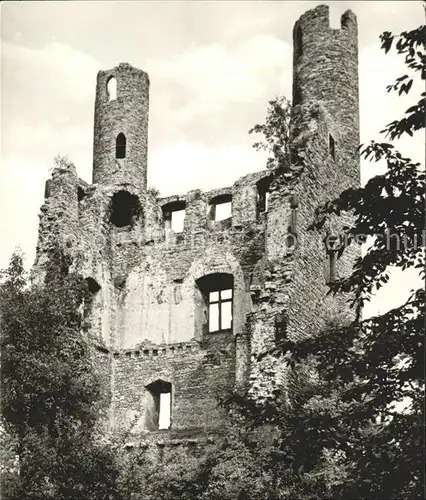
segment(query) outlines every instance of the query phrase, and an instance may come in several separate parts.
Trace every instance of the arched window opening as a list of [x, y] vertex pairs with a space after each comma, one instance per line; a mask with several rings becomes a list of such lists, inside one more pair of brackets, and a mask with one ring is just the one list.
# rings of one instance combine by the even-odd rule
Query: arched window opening
[[165, 225], [166, 230], [171, 230], [176, 233], [181, 233], [184, 229], [184, 223], [186, 212], [186, 205], [185, 201], [178, 201], [174, 202], [171, 202], [163, 206], [162, 209]]
[[133, 195], [126, 191], [119, 191], [112, 196], [110, 207], [110, 221], [114, 226], [118, 227], [133, 226], [141, 211], [141, 206], [137, 195]]
[[228, 331], [232, 330], [233, 320], [233, 296], [234, 280], [232, 274], [222, 273], [215, 273], [203, 277], [197, 280], [197, 285], [201, 295], [201, 299], [197, 305], [200, 310], [203, 320], [202, 329], [204, 333], [211, 333]]
[[116, 159], [124, 159], [126, 156], [126, 137], [123, 133], [119, 133], [116, 139]]
[[107, 91], [108, 101], [116, 100], [117, 96], [117, 82], [115, 77], [110, 77], [107, 82]]
[[232, 194], [225, 194], [216, 197], [210, 201], [210, 219], [216, 222], [226, 220], [232, 217]]
[[146, 386], [147, 391], [147, 395], [145, 413], [145, 423], [146, 429], [152, 431], [169, 429], [171, 425], [172, 403], [172, 387], [171, 383], [162, 380], [158, 380]]

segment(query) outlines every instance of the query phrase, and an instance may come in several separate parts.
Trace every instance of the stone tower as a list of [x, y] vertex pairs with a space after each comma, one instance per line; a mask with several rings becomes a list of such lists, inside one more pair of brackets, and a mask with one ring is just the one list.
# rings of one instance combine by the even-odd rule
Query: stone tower
[[345, 298], [328, 296], [328, 282], [349, 272], [360, 250], [349, 246], [338, 259], [324, 246], [324, 235], [341, 233], [341, 221], [333, 221], [324, 233], [310, 229], [317, 206], [359, 183], [359, 163], [356, 152], [359, 138], [357, 44], [356, 17], [349, 11], [343, 14], [341, 29], [330, 29], [327, 6], [320, 6], [303, 14], [294, 27], [293, 107], [290, 128], [291, 160], [281, 171], [263, 171], [241, 177], [231, 186], [206, 192], [196, 190], [163, 198], [146, 191], [149, 75], [127, 64], [97, 74], [92, 185], [79, 179], [73, 167], [59, 166], [48, 181], [40, 218], [39, 235], [34, 274], [42, 277], [53, 243], [58, 243], [74, 260], [74, 269], [86, 279], [93, 298], [85, 320], [111, 393], [110, 428], [117, 433], [130, 432], [134, 441], [144, 442], [149, 453], [166, 459], [183, 448], [209, 442], [214, 434], [226, 428], [226, 417], [217, 404], [217, 394], [236, 387], [263, 394], [272, 389], [271, 372], [277, 379], [284, 376], [279, 361], [266, 355], [260, 362], [257, 356], [285, 337], [293, 341], [320, 332], [330, 318], [351, 315]]
[[[252, 331], [251, 338], [252, 354], [272, 348], [277, 338], [288, 338], [293, 341], [318, 333], [333, 319], [351, 316], [346, 297], [327, 297], [328, 282], [349, 274], [360, 249], [351, 244], [340, 257], [327, 246], [330, 238], [342, 236], [344, 223], [351, 224], [351, 216], [334, 220], [321, 232], [310, 229], [317, 206], [336, 197], [345, 189], [359, 186], [360, 171], [357, 150], [359, 143], [358, 51], [356, 17], [350, 10], [341, 15], [341, 29], [330, 29], [328, 6], [321, 5], [303, 14], [295, 24], [293, 34], [293, 103], [290, 126], [291, 163], [280, 174], [276, 175], [270, 185], [271, 192], [265, 255], [266, 269], [263, 274], [264, 286], [270, 290], [264, 304], [254, 309], [250, 318]], [[264, 372], [276, 371], [278, 380], [283, 376], [275, 359], [265, 359], [261, 364], [252, 366], [261, 393], [269, 390], [270, 382], [266, 377], [264, 386], [260, 383]]]
[[351, 11], [346, 11], [341, 17], [341, 29], [330, 29], [329, 12], [329, 6], [320, 6], [305, 13], [295, 24], [293, 32], [293, 106], [303, 106], [315, 103], [321, 103], [328, 114], [330, 133], [334, 142], [334, 155], [348, 155], [353, 156], [359, 144], [359, 115], [357, 22], [356, 17]]
[[93, 176], [93, 183], [111, 184], [128, 183], [134, 184], [142, 190], [146, 190], [147, 174], [147, 151], [149, 92], [149, 78], [147, 73], [122, 62], [120, 65], [110, 70], [98, 72], [97, 78], [94, 121]]

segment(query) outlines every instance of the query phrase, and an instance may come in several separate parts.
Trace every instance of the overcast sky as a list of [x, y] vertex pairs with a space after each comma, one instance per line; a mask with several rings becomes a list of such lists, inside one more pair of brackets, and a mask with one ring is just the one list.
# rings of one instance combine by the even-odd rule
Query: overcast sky
[[[150, 97], [149, 149], [148, 184], [157, 187], [164, 196], [196, 188], [209, 189], [230, 185], [241, 175], [265, 168], [264, 156], [251, 148], [254, 138], [247, 133], [253, 125], [264, 120], [267, 102], [279, 94], [291, 97], [292, 73], [292, 27], [300, 15], [321, 2], [286, 1], [144, 2], [86, 1], [5, 2], [1, 4], [1, 140], [0, 205], [2, 216], [0, 220], [0, 268], [5, 266], [14, 248], [19, 245], [27, 256], [27, 266], [32, 265], [36, 244], [39, 208], [43, 202], [44, 185], [55, 154], [66, 154], [76, 165], [78, 174], [87, 181], [91, 181], [94, 99], [97, 70], [111, 68], [123, 61], [148, 71], [151, 80]], [[329, 1], [332, 27], [339, 27], [339, 16], [349, 7], [358, 16], [359, 46], [361, 141], [380, 138], [378, 133], [387, 123], [403, 113], [411, 101], [385, 93], [385, 86], [404, 71], [403, 58], [392, 54], [385, 55], [380, 49], [379, 34], [386, 30], [398, 33], [425, 23], [422, 1], [352, 2]], [[419, 133], [414, 139], [403, 140], [399, 146], [405, 154], [422, 162], [424, 155], [424, 137]], [[362, 165], [362, 182], [381, 169], [376, 164]], [[396, 287], [407, 289], [408, 275], [396, 276]], [[383, 295], [383, 301], [391, 301], [394, 291]]]

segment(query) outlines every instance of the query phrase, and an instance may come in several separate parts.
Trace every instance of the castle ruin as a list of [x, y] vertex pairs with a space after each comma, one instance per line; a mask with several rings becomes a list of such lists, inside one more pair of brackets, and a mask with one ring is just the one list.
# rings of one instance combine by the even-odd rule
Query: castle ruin
[[[174, 445], [186, 446], [207, 441], [224, 426], [224, 412], [217, 406], [216, 392], [234, 388], [268, 391], [279, 372], [278, 361], [267, 357], [257, 362], [257, 355], [283, 337], [293, 340], [317, 333], [333, 315], [350, 314], [345, 299], [328, 295], [328, 282], [349, 272], [360, 249], [350, 247], [339, 257], [324, 246], [324, 234], [309, 229], [318, 205], [359, 184], [359, 128], [357, 22], [351, 10], [341, 15], [341, 29], [330, 29], [328, 6], [320, 6], [303, 14], [294, 26], [293, 90], [290, 135], [291, 160], [285, 169], [259, 172], [241, 177], [231, 186], [207, 192], [197, 190], [164, 198], [147, 189], [147, 151], [149, 92], [148, 74], [126, 63], [98, 73], [94, 116], [93, 181], [90, 185], [79, 178], [74, 168], [55, 168], [46, 185], [45, 200], [41, 210], [37, 251], [33, 274], [41, 278], [52, 248], [57, 243], [74, 259], [76, 271], [86, 279], [93, 298], [87, 316], [98, 359], [104, 370], [112, 395], [109, 424], [113, 432], [130, 432], [133, 440], [148, 443], [154, 450]], [[298, 245], [286, 244], [297, 237]]]

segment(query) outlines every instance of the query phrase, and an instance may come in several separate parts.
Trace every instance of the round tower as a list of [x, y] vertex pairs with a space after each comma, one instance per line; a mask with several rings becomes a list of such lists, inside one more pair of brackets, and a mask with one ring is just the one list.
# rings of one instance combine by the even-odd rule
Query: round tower
[[147, 73], [128, 64], [122, 63], [110, 70], [100, 71], [97, 76], [94, 125], [93, 182], [107, 184], [131, 183], [142, 190], [146, 190], [147, 174], [147, 146], [149, 99], [149, 78]]
[[293, 32], [293, 106], [317, 103], [320, 102], [325, 108], [335, 129], [339, 131], [340, 140], [339, 149], [349, 153], [355, 151], [359, 144], [359, 107], [358, 72], [357, 20], [352, 11], [348, 10], [341, 17], [341, 29], [330, 29], [329, 14], [329, 6], [322, 5], [304, 13], [295, 24]]

